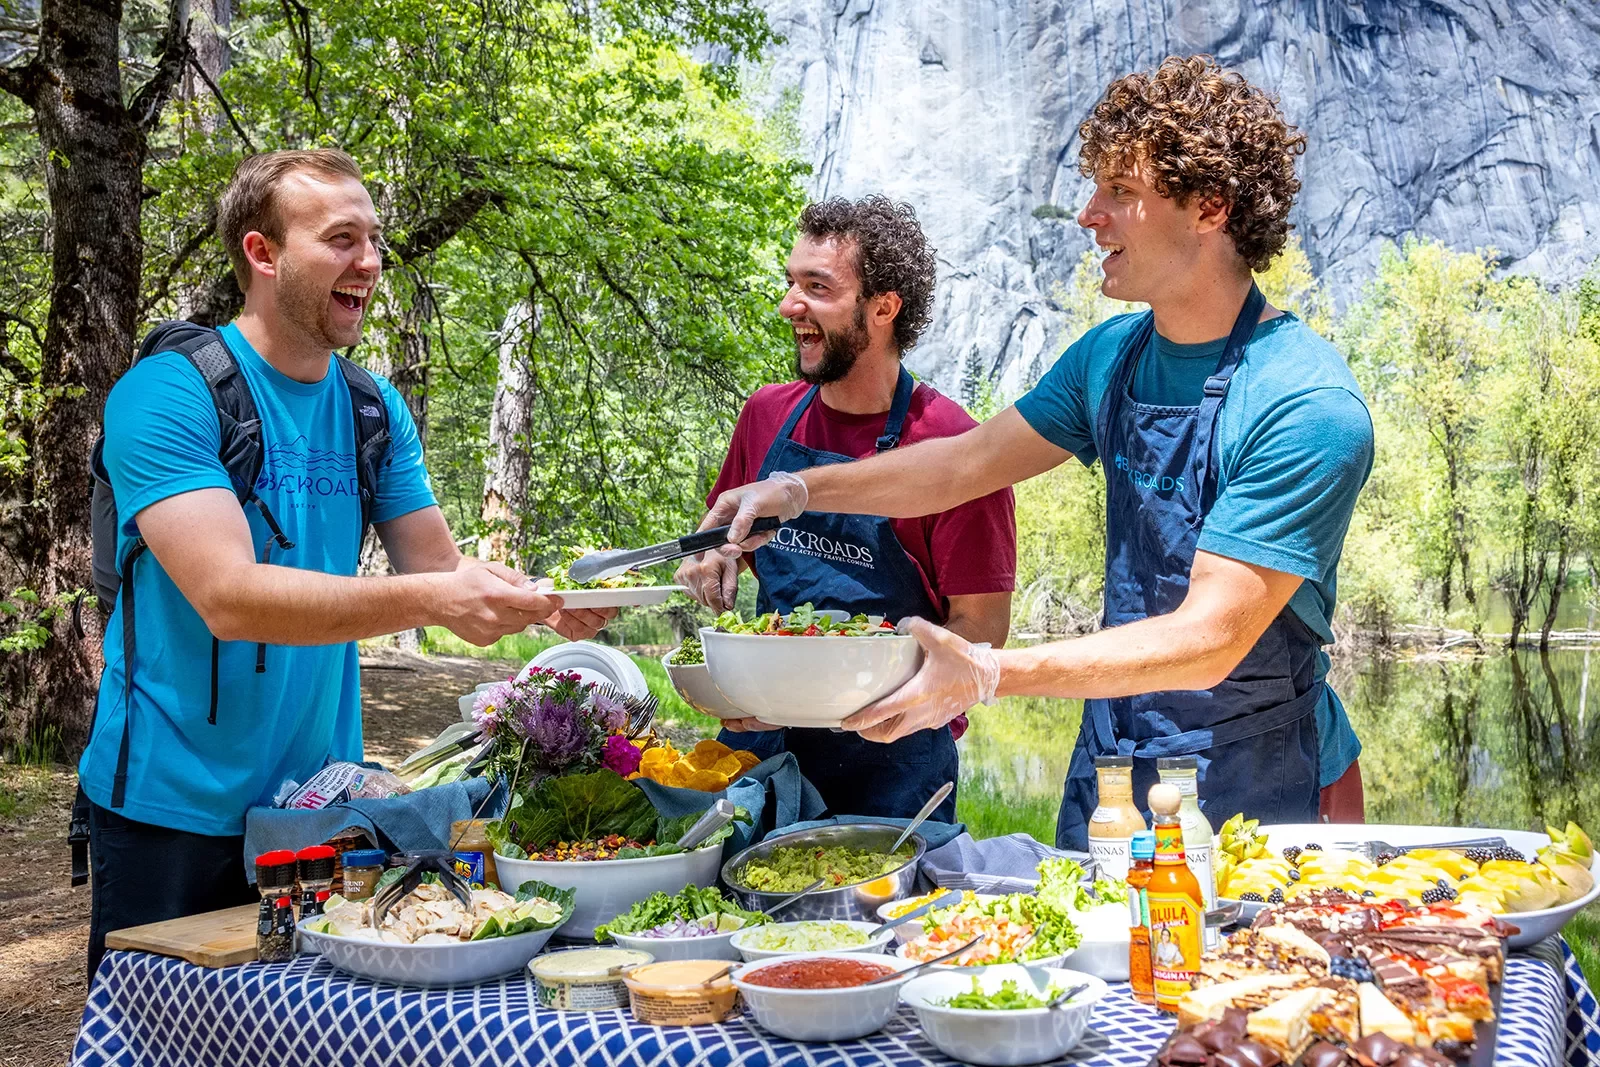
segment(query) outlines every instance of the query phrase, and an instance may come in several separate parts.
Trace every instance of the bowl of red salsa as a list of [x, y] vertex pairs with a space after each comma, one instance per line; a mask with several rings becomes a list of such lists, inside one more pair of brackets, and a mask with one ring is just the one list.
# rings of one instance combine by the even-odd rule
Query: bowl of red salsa
[[[910, 961], [888, 956], [829, 953], [754, 962], [736, 969], [732, 976], [747, 1009], [759, 1025], [781, 1038], [806, 1041], [838, 1041], [862, 1037], [881, 1029], [893, 1015], [898, 1004], [900, 987], [910, 978], [893, 977], [913, 966]], [[868, 985], [879, 977], [887, 980]]]

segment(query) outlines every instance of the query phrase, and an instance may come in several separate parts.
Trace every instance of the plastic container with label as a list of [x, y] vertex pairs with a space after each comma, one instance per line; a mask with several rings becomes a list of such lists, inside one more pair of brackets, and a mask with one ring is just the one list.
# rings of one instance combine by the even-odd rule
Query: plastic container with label
[[534, 979], [540, 1006], [559, 1010], [592, 1011], [621, 1008], [628, 1003], [628, 990], [621, 976], [630, 969], [652, 963], [654, 958], [649, 952], [615, 948], [580, 948], [549, 953], [534, 960], [529, 968]]
[[732, 969], [727, 962], [714, 960], [673, 960], [654, 963], [629, 970], [624, 976], [634, 1016], [639, 1022], [649, 1025], [699, 1025], [720, 1023], [738, 1013], [738, 992], [727, 972]]

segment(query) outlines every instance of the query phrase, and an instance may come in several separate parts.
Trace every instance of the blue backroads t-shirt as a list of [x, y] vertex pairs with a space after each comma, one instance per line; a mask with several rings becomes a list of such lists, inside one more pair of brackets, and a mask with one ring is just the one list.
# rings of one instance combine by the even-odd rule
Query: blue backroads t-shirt
[[[303, 781], [329, 759], [358, 760], [362, 753], [357, 645], [267, 646], [265, 673], [257, 673], [255, 642], [220, 643], [216, 724], [209, 723], [212, 635], [149, 551], [135, 562], [137, 640], [129, 771], [122, 815], [136, 821], [208, 835], [241, 835], [247, 807], [269, 801], [285, 777]], [[262, 360], [233, 324], [220, 331], [249, 383], [263, 425], [264, 463], [256, 488], [295, 547], [286, 551], [268, 543], [268, 531], [255, 505], [245, 507], [257, 556], [276, 564], [340, 575], [357, 573], [360, 515], [349, 391], [332, 360], [323, 381], [307, 384], [288, 378]], [[166, 352], [144, 358], [117, 382], [106, 403], [104, 456], [121, 520], [117, 558], [124, 558], [137, 531], [134, 519], [141, 510], [167, 497], [203, 488], [232, 488], [218, 457], [220, 434], [215, 406], [200, 374], [178, 353]], [[93, 802], [109, 809], [116, 759], [124, 724], [122, 624], [115, 614], [105, 628], [105, 659], [94, 730], [79, 767], [83, 788]], [[381, 465], [372, 520], [379, 523], [434, 504], [414, 423], [401, 396], [379, 376], [393, 438], [389, 464]]]
[[[1258, 324], [1233, 377], [1218, 420], [1218, 492], [1199, 537], [1197, 549], [1305, 578], [1289, 602], [1293, 612], [1327, 643], [1332, 641], [1337, 567], [1356, 499], [1370, 472], [1374, 453], [1372, 423], [1359, 387], [1340, 353], [1291, 313]], [[1068, 349], [1032, 391], [1016, 402], [1018, 411], [1035, 431], [1089, 465], [1098, 456], [1092, 432], [1122, 344], [1137, 325], [1139, 315], [1121, 315], [1089, 331]], [[1155, 334], [1135, 373], [1131, 395], [1141, 404], [1197, 407], [1227, 340], [1180, 346]], [[1360, 753], [1360, 744], [1336, 695], [1329, 689], [1317, 712], [1322, 786], [1335, 782]], [[1326, 675], [1329, 658], [1320, 652], [1317, 676]]]

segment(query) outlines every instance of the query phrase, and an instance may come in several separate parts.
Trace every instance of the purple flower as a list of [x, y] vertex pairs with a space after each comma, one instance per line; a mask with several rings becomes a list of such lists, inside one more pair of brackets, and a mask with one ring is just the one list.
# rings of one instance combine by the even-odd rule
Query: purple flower
[[638, 769], [642, 758], [641, 751], [621, 735], [613, 734], [606, 739], [602, 752], [602, 762], [605, 767], [624, 777]]
[[600, 723], [606, 733], [610, 734], [622, 729], [627, 721], [627, 706], [623, 701], [615, 697], [596, 692], [592, 699], [592, 709], [595, 717]]
[[472, 710], [473, 721], [482, 735], [489, 735], [503, 719], [508, 704], [512, 702], [514, 691], [511, 682], [499, 682], [491, 685], [477, 693]]
[[534, 745], [540, 757], [540, 761], [548, 770], [559, 770], [571, 764], [582, 756], [589, 743], [589, 732], [581, 714], [580, 705], [573, 701], [554, 701], [541, 698], [535, 706], [523, 714], [521, 721], [527, 737]]

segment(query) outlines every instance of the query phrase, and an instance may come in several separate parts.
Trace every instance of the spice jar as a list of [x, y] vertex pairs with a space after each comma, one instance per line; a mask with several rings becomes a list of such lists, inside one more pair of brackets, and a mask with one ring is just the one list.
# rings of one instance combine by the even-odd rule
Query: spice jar
[[452, 822], [451, 834], [456, 843], [453, 849], [455, 871], [475, 888], [482, 888], [492, 884], [499, 886], [492, 844], [487, 835], [486, 828], [490, 820], [481, 819]]
[[325, 845], [308, 846], [296, 854], [300, 887], [301, 906], [300, 919], [323, 914], [325, 904], [331, 893], [336, 855], [332, 847]]
[[284, 962], [293, 958], [295, 947], [295, 935], [292, 897], [296, 874], [296, 854], [286, 849], [259, 855], [255, 862], [257, 888], [261, 895], [256, 938], [257, 959], [262, 962]]
[[378, 881], [385, 869], [386, 853], [379, 849], [348, 850], [342, 857], [343, 896], [348, 900], [357, 901], [368, 900], [374, 893]]

